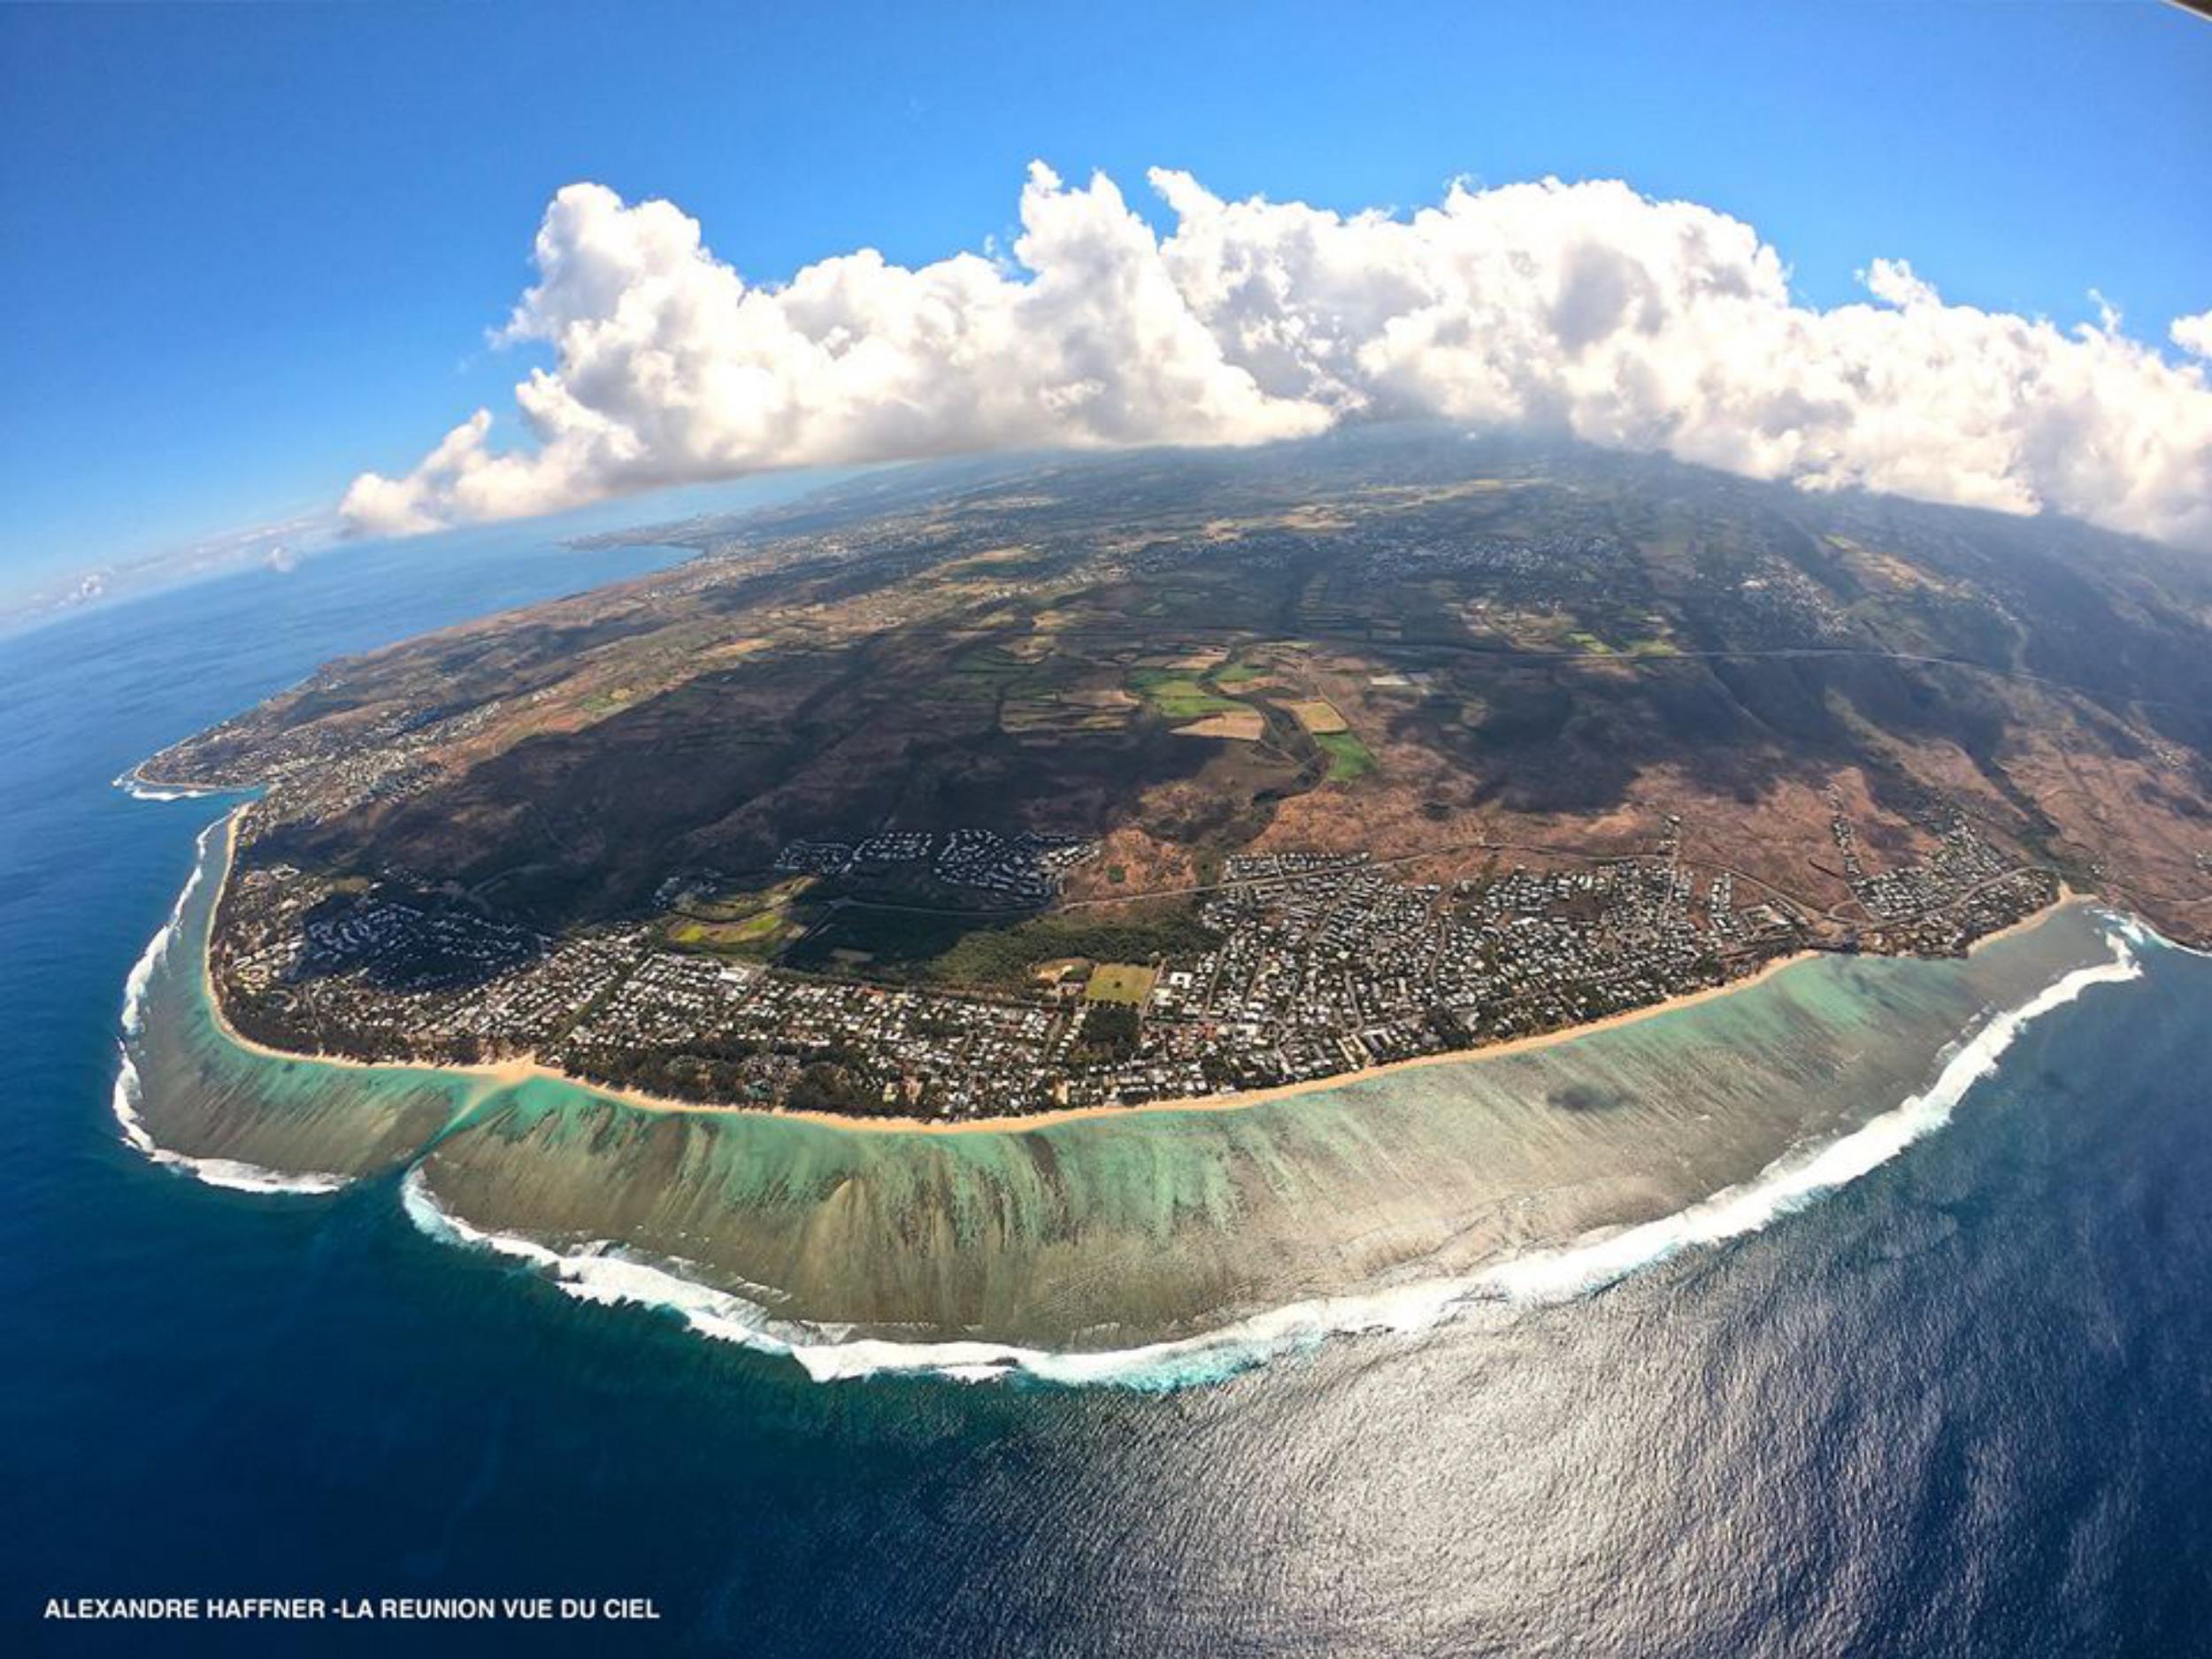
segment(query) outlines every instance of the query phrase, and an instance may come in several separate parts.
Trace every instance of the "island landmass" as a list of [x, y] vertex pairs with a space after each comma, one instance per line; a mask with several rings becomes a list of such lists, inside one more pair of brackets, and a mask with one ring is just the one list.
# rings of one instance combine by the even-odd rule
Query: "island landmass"
[[2201, 938], [2212, 773], [2212, 588], [2170, 554], [2076, 526], [1753, 484], [1663, 461], [1417, 429], [1238, 452], [1032, 460], [881, 475], [781, 511], [632, 533], [697, 551], [664, 572], [349, 659], [141, 766], [135, 782], [165, 790], [251, 787], [208, 945], [212, 1002], [239, 1037], [273, 1052], [448, 1067], [533, 1065], [643, 1100], [946, 1125], [1272, 1094], [1595, 1023], [1729, 985], [1806, 951], [1945, 956], [2049, 907], [2070, 884], [2140, 911], [2177, 938]]

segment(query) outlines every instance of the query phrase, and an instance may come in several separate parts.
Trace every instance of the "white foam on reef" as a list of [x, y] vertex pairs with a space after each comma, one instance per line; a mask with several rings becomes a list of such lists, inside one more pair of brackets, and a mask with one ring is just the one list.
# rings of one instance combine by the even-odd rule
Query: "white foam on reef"
[[1689, 1248], [1709, 1246], [1761, 1231], [1776, 1219], [1871, 1171], [1945, 1125], [1972, 1085], [1994, 1073], [2002, 1056], [2032, 1021], [2075, 1000], [2093, 985], [2132, 981], [2143, 972], [2123, 927], [2108, 933], [2113, 959], [2070, 972], [2017, 1008], [1995, 1014], [1951, 1051], [1931, 1087], [1856, 1130], [1807, 1155], [1786, 1156], [1749, 1181], [1712, 1195], [1667, 1218], [1619, 1230], [1553, 1251], [1534, 1251], [1486, 1271], [1477, 1283], [1480, 1291], [1521, 1303], [1557, 1302], [1584, 1295]]
[[1679, 1253], [1751, 1234], [1892, 1160], [1908, 1146], [1942, 1126], [1973, 1085], [1994, 1072], [2003, 1054], [2031, 1023], [2101, 984], [2125, 983], [2143, 972], [2123, 929], [2110, 930], [2111, 960], [2072, 971], [2016, 1009], [1993, 1014], [1948, 1053], [1933, 1083], [1900, 1105], [1822, 1148], [1779, 1159], [1756, 1177], [1655, 1222], [1595, 1233], [1560, 1248], [1531, 1252], [1474, 1274], [1287, 1304], [1188, 1338], [1106, 1351], [1063, 1351], [982, 1340], [907, 1341], [852, 1336], [850, 1329], [778, 1320], [760, 1303], [684, 1278], [680, 1264], [651, 1264], [606, 1241], [561, 1251], [533, 1239], [475, 1227], [438, 1204], [418, 1167], [402, 1186], [406, 1211], [424, 1232], [449, 1242], [490, 1250], [527, 1263], [576, 1299], [604, 1305], [638, 1303], [672, 1310], [701, 1334], [790, 1358], [818, 1382], [895, 1373], [926, 1373], [972, 1383], [1023, 1376], [1064, 1385], [1166, 1389], [1214, 1381], [1342, 1334], [1420, 1333], [1484, 1307], [1543, 1305], [1586, 1296]]
[[1066, 1385], [1110, 1384], [1139, 1388], [1169, 1388], [1224, 1378], [1286, 1352], [1313, 1346], [1333, 1333], [1419, 1331], [1439, 1323], [1466, 1289], [1457, 1281], [1435, 1281], [1383, 1292], [1286, 1305], [1196, 1336], [1119, 1350], [1065, 1352], [986, 1340], [905, 1341], [852, 1337], [849, 1327], [779, 1320], [757, 1302], [684, 1278], [675, 1266], [647, 1263], [603, 1240], [562, 1251], [534, 1239], [474, 1226], [437, 1202], [418, 1166], [402, 1182], [402, 1203], [420, 1231], [444, 1242], [488, 1250], [526, 1263], [579, 1301], [605, 1305], [638, 1304], [672, 1310], [699, 1334], [792, 1359], [818, 1382], [891, 1373], [931, 1373], [960, 1381], [989, 1381], [1020, 1374]]
[[232, 1159], [192, 1157], [158, 1146], [138, 1110], [141, 1086], [136, 1065], [127, 1048], [119, 1044], [119, 1067], [111, 1094], [111, 1108], [126, 1141], [157, 1164], [217, 1187], [267, 1194], [320, 1194], [334, 1192], [349, 1184], [348, 1177], [321, 1172], [287, 1173]]
[[138, 1110], [142, 1085], [128, 1042], [142, 1033], [145, 998], [154, 972], [165, 957], [180, 928], [185, 910], [204, 878], [209, 840], [220, 825], [211, 825], [197, 837], [195, 864], [161, 928], [156, 932], [127, 977], [120, 1021], [125, 1039], [119, 1045], [119, 1064], [111, 1095], [111, 1108], [126, 1141], [155, 1163], [218, 1187], [265, 1194], [326, 1194], [348, 1185], [348, 1177], [321, 1172], [285, 1173], [235, 1160], [193, 1157], [157, 1146]]
[[212, 795], [237, 792], [217, 787], [149, 784], [140, 780], [134, 772], [125, 773], [113, 780], [113, 786], [137, 800], [151, 802], [169, 802], [203, 798]]
[[444, 1242], [486, 1250], [518, 1260], [545, 1273], [565, 1293], [580, 1300], [608, 1305], [627, 1302], [672, 1309], [703, 1334], [787, 1354], [801, 1341], [836, 1337], [834, 1329], [778, 1325], [760, 1304], [682, 1277], [679, 1272], [641, 1261], [611, 1242], [595, 1242], [565, 1252], [527, 1237], [477, 1227], [441, 1205], [431, 1192], [419, 1165], [403, 1179], [401, 1193], [403, 1210], [421, 1232]]
[[127, 977], [120, 1018], [126, 1035], [135, 1035], [142, 1029], [144, 999], [153, 973], [166, 955], [181, 926], [184, 911], [204, 878], [209, 839], [219, 826], [211, 825], [204, 829], [196, 842], [196, 856], [193, 868], [162, 926], [154, 933]]
[[2212, 950], [2184, 944], [2165, 936], [2141, 918], [2133, 915], [2110, 911], [2099, 911], [2129, 942], [2137, 946], [2161, 949], [2199, 958], [2212, 958]]

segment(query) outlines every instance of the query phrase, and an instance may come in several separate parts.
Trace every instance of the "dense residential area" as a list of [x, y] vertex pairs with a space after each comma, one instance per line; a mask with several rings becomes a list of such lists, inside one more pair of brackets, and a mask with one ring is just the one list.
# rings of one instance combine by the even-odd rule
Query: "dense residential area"
[[520, 1060], [681, 1101], [943, 1119], [1182, 1099], [1291, 1086], [1575, 1026], [1724, 984], [1798, 950], [1950, 955], [2074, 887], [2136, 911], [2178, 940], [2204, 939], [2212, 791], [2212, 658], [2202, 648], [2212, 588], [2146, 546], [2081, 528], [1847, 494], [1813, 496], [1658, 460], [1421, 426], [1232, 452], [1136, 453], [857, 482], [780, 508], [619, 533], [695, 556], [646, 577], [343, 660], [146, 762], [142, 785], [255, 790], [211, 949], [224, 1008], [242, 1033], [285, 1050], [465, 1064]]
[[[325, 891], [289, 866], [234, 872], [214, 963], [226, 1012], [244, 1034], [284, 1048], [378, 1060], [472, 1064], [526, 1056], [587, 1079], [683, 1101], [791, 1110], [956, 1119], [1198, 1097], [1298, 1084], [1578, 1025], [1720, 985], [1807, 946], [1952, 951], [2052, 902], [2057, 885], [2046, 872], [2009, 864], [1959, 823], [1927, 863], [1874, 872], [1839, 817], [1835, 836], [1873, 918], [1863, 933], [1683, 859], [1671, 822], [1646, 854], [1534, 867], [1519, 862], [1452, 882], [1415, 880], [1361, 854], [1236, 855], [1204, 891], [1180, 895], [1200, 947], [1122, 963], [1071, 956], [1028, 964], [1015, 983], [960, 990], [884, 981], [860, 961], [823, 974], [672, 944], [667, 928], [614, 927], [562, 941], [534, 934], [451, 896]], [[1096, 849], [974, 831], [787, 847], [778, 869], [848, 873], [857, 862], [965, 871], [984, 893], [1027, 892]]]

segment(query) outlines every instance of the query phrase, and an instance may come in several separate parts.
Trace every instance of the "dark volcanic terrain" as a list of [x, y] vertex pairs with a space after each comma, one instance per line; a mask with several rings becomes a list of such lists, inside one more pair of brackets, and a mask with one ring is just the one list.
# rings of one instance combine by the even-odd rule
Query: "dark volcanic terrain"
[[2198, 941], [2212, 928], [2212, 577], [2181, 554], [2071, 525], [1764, 486], [1655, 460], [1414, 430], [1231, 453], [1160, 453], [893, 472], [774, 513], [638, 533], [700, 554], [667, 572], [330, 664], [308, 682], [146, 763], [150, 782], [265, 787], [247, 820], [212, 949], [219, 990], [242, 1031], [288, 1048], [462, 1061], [526, 1052], [589, 1076], [693, 1098], [941, 1116], [1163, 1097], [1298, 1080], [1577, 1021], [1717, 981], [1796, 947], [1946, 951], [2047, 901], [2063, 879]]

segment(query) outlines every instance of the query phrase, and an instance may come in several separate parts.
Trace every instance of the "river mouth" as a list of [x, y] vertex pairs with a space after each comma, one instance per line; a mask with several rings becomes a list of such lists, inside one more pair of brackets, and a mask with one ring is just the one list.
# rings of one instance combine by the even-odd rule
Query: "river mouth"
[[272, 1057], [233, 1041], [214, 1013], [204, 972], [206, 936], [230, 829], [213, 826], [173, 917], [131, 977], [117, 1113], [142, 1150], [219, 1185], [305, 1193], [383, 1176], [427, 1230], [507, 1254], [585, 1300], [656, 1302], [710, 1334], [791, 1355], [818, 1377], [923, 1368], [958, 1375], [1174, 1382], [1210, 1376], [1340, 1330], [1418, 1328], [1474, 1304], [1579, 1294], [1676, 1248], [1747, 1232], [1939, 1122], [2024, 1020], [2134, 970], [2118, 923], [2076, 901], [1957, 961], [1819, 956], [1697, 1002], [1531, 1050], [1475, 1056], [1234, 1110], [1144, 1112], [955, 1134], [869, 1133], [758, 1113], [661, 1112], [571, 1082]]

